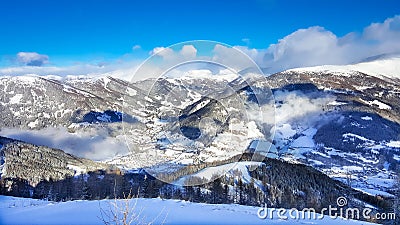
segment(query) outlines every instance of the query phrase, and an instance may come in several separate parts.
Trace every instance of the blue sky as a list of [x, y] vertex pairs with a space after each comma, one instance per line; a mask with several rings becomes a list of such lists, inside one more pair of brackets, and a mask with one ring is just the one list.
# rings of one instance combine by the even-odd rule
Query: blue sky
[[360, 33], [372, 23], [383, 23], [387, 18], [391, 18], [400, 13], [400, 3], [396, 0], [373, 1], [369, 0], [311, 0], [303, 1], [273, 0], [225, 1], [212, 0], [192, 1], [162, 1], [148, 0], [144, 1], [124, 0], [109, 1], [101, 0], [92, 1], [62, 0], [53, 1], [49, 0], [2, 0], [0, 4], [0, 67], [16, 66], [15, 57], [20, 52], [35, 52], [48, 56], [47, 65], [58, 66], [72, 65], [78, 63], [99, 63], [128, 58], [144, 59], [153, 48], [160, 46], [166, 46], [183, 41], [201, 39], [213, 40], [233, 45], [245, 46], [250, 49], [267, 49], [270, 45], [300, 29], [319, 26], [340, 38], [353, 32]]

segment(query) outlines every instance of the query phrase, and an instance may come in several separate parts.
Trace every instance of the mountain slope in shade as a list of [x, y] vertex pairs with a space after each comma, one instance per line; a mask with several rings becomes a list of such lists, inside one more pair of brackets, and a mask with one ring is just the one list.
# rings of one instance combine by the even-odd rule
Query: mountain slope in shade
[[[7, 138], [0, 137], [0, 146], [1, 166], [0, 177], [3, 179], [21, 179], [27, 182], [28, 185], [35, 186], [42, 181], [46, 180], [47, 181], [51, 180], [54, 181], [62, 180], [68, 177], [78, 176], [81, 174], [85, 174], [91, 171], [103, 170], [112, 168], [108, 165], [81, 158], [65, 153], [61, 150], [49, 148], [44, 146], [38, 146]], [[9, 187], [11, 190], [12, 181], [9, 181]], [[8, 183], [4, 186], [8, 189]]]

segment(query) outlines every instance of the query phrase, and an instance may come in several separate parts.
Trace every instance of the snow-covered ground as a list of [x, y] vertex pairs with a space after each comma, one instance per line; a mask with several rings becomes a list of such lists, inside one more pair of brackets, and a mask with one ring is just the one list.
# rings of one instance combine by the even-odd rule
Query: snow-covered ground
[[248, 168], [251, 166], [258, 166], [262, 163], [260, 162], [255, 162], [248, 161], [244, 162], [236, 162], [218, 166], [210, 167], [203, 169], [191, 175], [185, 176], [179, 179], [178, 181], [174, 182], [175, 185], [179, 185], [183, 186], [185, 184], [185, 180], [186, 180], [191, 177], [197, 177], [209, 180], [212, 180], [213, 176], [217, 176], [217, 177], [225, 175], [229, 177], [230, 176], [235, 177], [235, 173], [236, 174], [240, 173], [242, 177], [241, 177], [245, 183], [250, 183], [251, 177], [249, 173]]
[[376, 60], [375, 61], [365, 62], [355, 64], [345, 65], [327, 65], [311, 67], [297, 68], [289, 70], [290, 71], [313, 72], [329, 72], [337, 74], [346, 75], [351, 75], [352, 72], [357, 71], [370, 75], [378, 77], [384, 77], [395, 78], [400, 79], [400, 75], [398, 71], [400, 70], [400, 57], [397, 56], [392, 58]]
[[[221, 205], [194, 203], [177, 200], [147, 199], [132, 199], [130, 203], [131, 212], [136, 213], [138, 220], [131, 224], [239, 224], [243, 225], [248, 224], [322, 224], [326, 225], [335, 224], [370, 224], [365, 222], [337, 219], [333, 219], [326, 216], [322, 219], [296, 220], [289, 219], [285, 220], [281, 220], [276, 217], [272, 221], [269, 216], [264, 220], [257, 217], [258, 207], [221, 204]], [[15, 224], [67, 224], [71, 225], [78, 224], [103, 224], [101, 217], [101, 208], [105, 213], [109, 212], [109, 206], [112, 206], [113, 200], [87, 201], [51, 202], [39, 200], [4, 196], [0, 196], [0, 224], [6, 224], [10, 225]], [[120, 206], [124, 207], [124, 199], [117, 202]]]

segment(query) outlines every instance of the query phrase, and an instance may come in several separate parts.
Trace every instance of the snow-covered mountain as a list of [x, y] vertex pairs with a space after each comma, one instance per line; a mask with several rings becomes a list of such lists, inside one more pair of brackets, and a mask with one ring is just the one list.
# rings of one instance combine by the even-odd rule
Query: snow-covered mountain
[[[272, 75], [269, 80], [274, 88], [286, 87], [286, 97], [291, 93], [298, 98], [308, 96], [309, 101], [321, 104], [319, 114], [312, 123], [309, 117], [277, 124], [277, 134], [276, 138], [279, 148], [288, 152], [284, 158], [301, 162], [320, 169], [330, 176], [349, 184], [354, 187], [372, 194], [381, 193], [382, 190], [390, 190], [393, 186], [399, 165], [400, 112], [400, 88], [398, 78], [400, 62], [398, 58], [394, 58], [343, 66], [324, 66], [294, 69]], [[278, 110], [288, 104], [283, 101], [283, 104], [277, 103]], [[288, 111], [303, 110], [293, 106]], [[325, 96], [325, 102], [317, 101], [321, 96]]]
[[374, 76], [381, 78], [400, 79], [400, 56], [392, 56], [390, 57], [386, 57], [378, 58], [374, 60], [368, 60], [359, 63], [347, 65], [325, 65], [321, 66], [309, 67], [297, 68], [288, 70], [288, 71], [305, 72], [315, 72], [332, 73], [344, 75], [344, 76], [354, 74], [352, 73], [358, 72]]
[[[244, 153], [258, 153], [258, 156], [230, 169], [238, 170], [241, 178], [260, 190], [275, 187], [283, 193], [285, 188], [272, 185], [259, 176], [267, 167], [264, 157], [278, 159], [283, 162], [308, 165], [348, 186], [373, 195], [377, 194], [390, 198], [394, 196], [397, 175], [400, 163], [400, 58], [386, 58], [352, 65], [336, 66], [326, 66], [292, 69], [260, 79], [247, 80], [231, 74], [216, 76], [208, 74], [197, 76], [201, 71], [188, 73], [187, 76], [152, 79], [130, 82], [111, 77], [72, 77], [66, 78], [31, 76], [0, 77], [0, 110], [0, 135], [24, 141], [34, 146], [41, 145], [63, 150], [78, 156], [117, 166], [125, 173], [136, 172], [143, 168], [152, 176], [171, 174], [173, 184], [182, 184], [188, 180], [211, 179], [213, 175], [226, 173], [226, 178], [237, 182], [237, 173], [228, 171], [233, 158]], [[7, 143], [2, 143], [2, 179], [12, 175], [5, 169], [12, 162], [4, 152], [8, 148]], [[84, 165], [69, 168], [79, 172]]]

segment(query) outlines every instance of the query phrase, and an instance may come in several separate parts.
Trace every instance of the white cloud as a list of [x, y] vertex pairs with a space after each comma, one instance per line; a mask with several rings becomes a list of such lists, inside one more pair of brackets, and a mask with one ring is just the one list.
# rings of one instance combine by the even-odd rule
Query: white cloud
[[365, 44], [371, 43], [367, 47], [371, 46], [374, 51], [378, 54], [391, 53], [400, 51], [400, 16], [394, 16], [396, 17], [386, 19], [383, 23], [374, 23], [364, 29], [362, 36], [362, 39], [368, 43]]
[[300, 91], [290, 91], [292, 92], [284, 91], [278, 91], [274, 93], [275, 101], [279, 103], [276, 106], [276, 114], [275, 121], [278, 125], [289, 122], [292, 120], [301, 120], [305, 117], [307, 117], [309, 121], [311, 116], [318, 116], [323, 113], [323, 107], [336, 99], [334, 96], [323, 96], [316, 98], [312, 98], [308, 96]]
[[251, 121], [252, 120], [262, 123], [279, 126], [283, 124], [293, 122], [312, 123], [324, 113], [324, 106], [331, 102], [336, 100], [336, 97], [331, 95], [322, 95], [318, 97], [306, 94], [300, 91], [276, 91], [273, 96], [275, 104], [267, 104], [261, 105], [255, 104], [247, 110], [247, 115]]
[[241, 51], [250, 57], [256, 64], [261, 66], [262, 65], [264, 64], [264, 56], [267, 50], [265, 49], [259, 49], [249, 48], [245, 46], [233, 46], [237, 49]]
[[369, 39], [378, 40], [389, 39], [398, 38], [398, 37], [400, 30], [400, 16], [394, 16], [396, 17], [386, 19], [383, 23], [372, 23], [371, 25], [364, 29], [364, 36]]
[[[228, 66], [235, 70], [240, 71], [253, 66], [251, 59], [268, 73], [273, 73], [292, 68], [322, 65], [329, 65], [352, 64], [363, 60], [369, 57], [383, 54], [396, 53], [400, 53], [400, 15], [395, 17], [386, 19], [383, 23], [374, 23], [366, 27], [362, 33], [351, 32], [345, 35], [340, 37], [320, 26], [315, 26], [304, 29], [300, 29], [284, 37], [274, 44], [265, 49], [256, 49], [245, 46], [235, 46], [231, 48], [220, 44], [216, 44], [211, 55], [203, 56], [199, 56], [198, 51], [194, 45], [184, 45], [181, 49], [157, 47], [152, 50], [149, 54], [157, 54], [164, 60], [163, 63], [170, 65], [196, 59], [210, 60], [223, 65]], [[248, 55], [249, 59], [243, 57], [242, 52]], [[248, 38], [242, 41], [249, 42]]]
[[62, 77], [73, 76], [82, 76], [97, 77], [110, 76], [121, 79], [129, 81], [132, 77], [135, 72], [142, 61], [140, 60], [133, 60], [129, 59], [131, 60], [125, 61], [121, 60], [102, 64], [94, 63], [96, 64], [75, 64], [77, 65], [59, 67], [55, 66], [44, 66], [40, 67], [36, 66], [22, 66], [12, 67], [0, 68], [0, 76], [9, 76], [34, 75], [45, 76], [54, 75]]
[[321, 65], [334, 64], [349, 64], [357, 62], [369, 57], [383, 54], [400, 53], [400, 16], [395, 17], [386, 19], [383, 23], [374, 23], [364, 29], [362, 33], [351, 32], [341, 37], [336, 36], [333, 32], [317, 26], [304, 29], [300, 29], [279, 40], [278, 43], [272, 44], [266, 49], [253, 49], [243, 46], [235, 46], [247, 54], [256, 61], [258, 65], [264, 68], [268, 68], [268, 72], [272, 73], [292, 68]]
[[15, 76], [28, 74], [45, 75], [58, 75], [62, 76], [71, 75], [86, 75], [90, 73], [100, 71], [102, 67], [91, 65], [75, 65], [77, 66], [61, 67], [52, 67], [54, 66], [48, 67], [50, 66], [44, 67], [35, 67], [27, 66], [17, 67], [13, 67], [1, 68], [0, 71], [0, 75], [8, 75]]
[[241, 41], [243, 42], [247, 45], [251, 44], [250, 43], [250, 39], [248, 38], [242, 38]]
[[169, 48], [163, 47], [156, 47], [148, 53], [150, 54], [148, 55], [152, 55], [159, 54], [161, 56], [166, 56], [171, 55], [173, 54], [173, 50]]
[[139, 45], [134, 45], [132, 48], [133, 51], [141, 49], [141, 46]]
[[[188, 44], [184, 45], [179, 45], [166, 48], [164, 47], [157, 47], [148, 53], [152, 55], [151, 62], [146, 62], [147, 66], [151, 69], [155, 70], [157, 72], [147, 71], [143, 72], [145, 69], [141, 69], [138, 73], [141, 78], [149, 74], [160, 75], [160, 70], [165, 72], [171, 69], [176, 70], [176, 74], [184, 74], [185, 71], [191, 71], [198, 70], [203, 72], [207, 71], [211, 71], [216, 74], [222, 69], [231, 69], [238, 72], [250, 68], [254, 69], [255, 65], [251, 57], [242, 52], [241, 50], [247, 50], [239, 47], [237, 48], [211, 42], [204, 45], [201, 41], [198, 46], [207, 45], [208, 48], [213, 50], [210, 52], [202, 52], [198, 53], [197, 45]], [[160, 57], [163, 61], [155, 60]], [[198, 60], [205, 62], [199, 64]], [[194, 60], [198, 62], [191, 62]], [[154, 75], [149, 77], [155, 77]]]
[[331, 32], [321, 27], [311, 27], [307, 29], [301, 29], [283, 38], [276, 44], [270, 45], [265, 54], [264, 63], [278, 69], [286, 69], [295, 67], [310, 66], [325, 64], [337, 64], [346, 63], [348, 60], [345, 54], [346, 45], [340, 46], [338, 37]]
[[214, 55], [213, 54], [212, 60], [220, 64], [231, 68], [239, 72], [248, 68], [252, 68], [255, 66], [254, 62], [251, 57], [251, 55], [247, 55], [242, 51], [245, 50], [248, 52], [245, 47], [240, 47], [236, 46], [232, 48], [222, 45], [218, 44], [214, 47], [213, 51]]
[[197, 54], [197, 49], [192, 45], [184, 45], [180, 51], [180, 55], [186, 59], [192, 59], [196, 58]]
[[165, 60], [169, 62], [175, 62], [179, 63], [195, 59], [197, 55], [197, 49], [192, 45], [183, 45], [181, 49], [176, 50], [168, 47], [156, 47], [151, 51], [148, 53], [151, 55], [156, 55], [161, 57]]
[[27, 66], [41, 66], [48, 63], [49, 62], [49, 58], [47, 55], [39, 54], [35, 52], [20, 52], [18, 53], [17, 54], [17, 61]]

